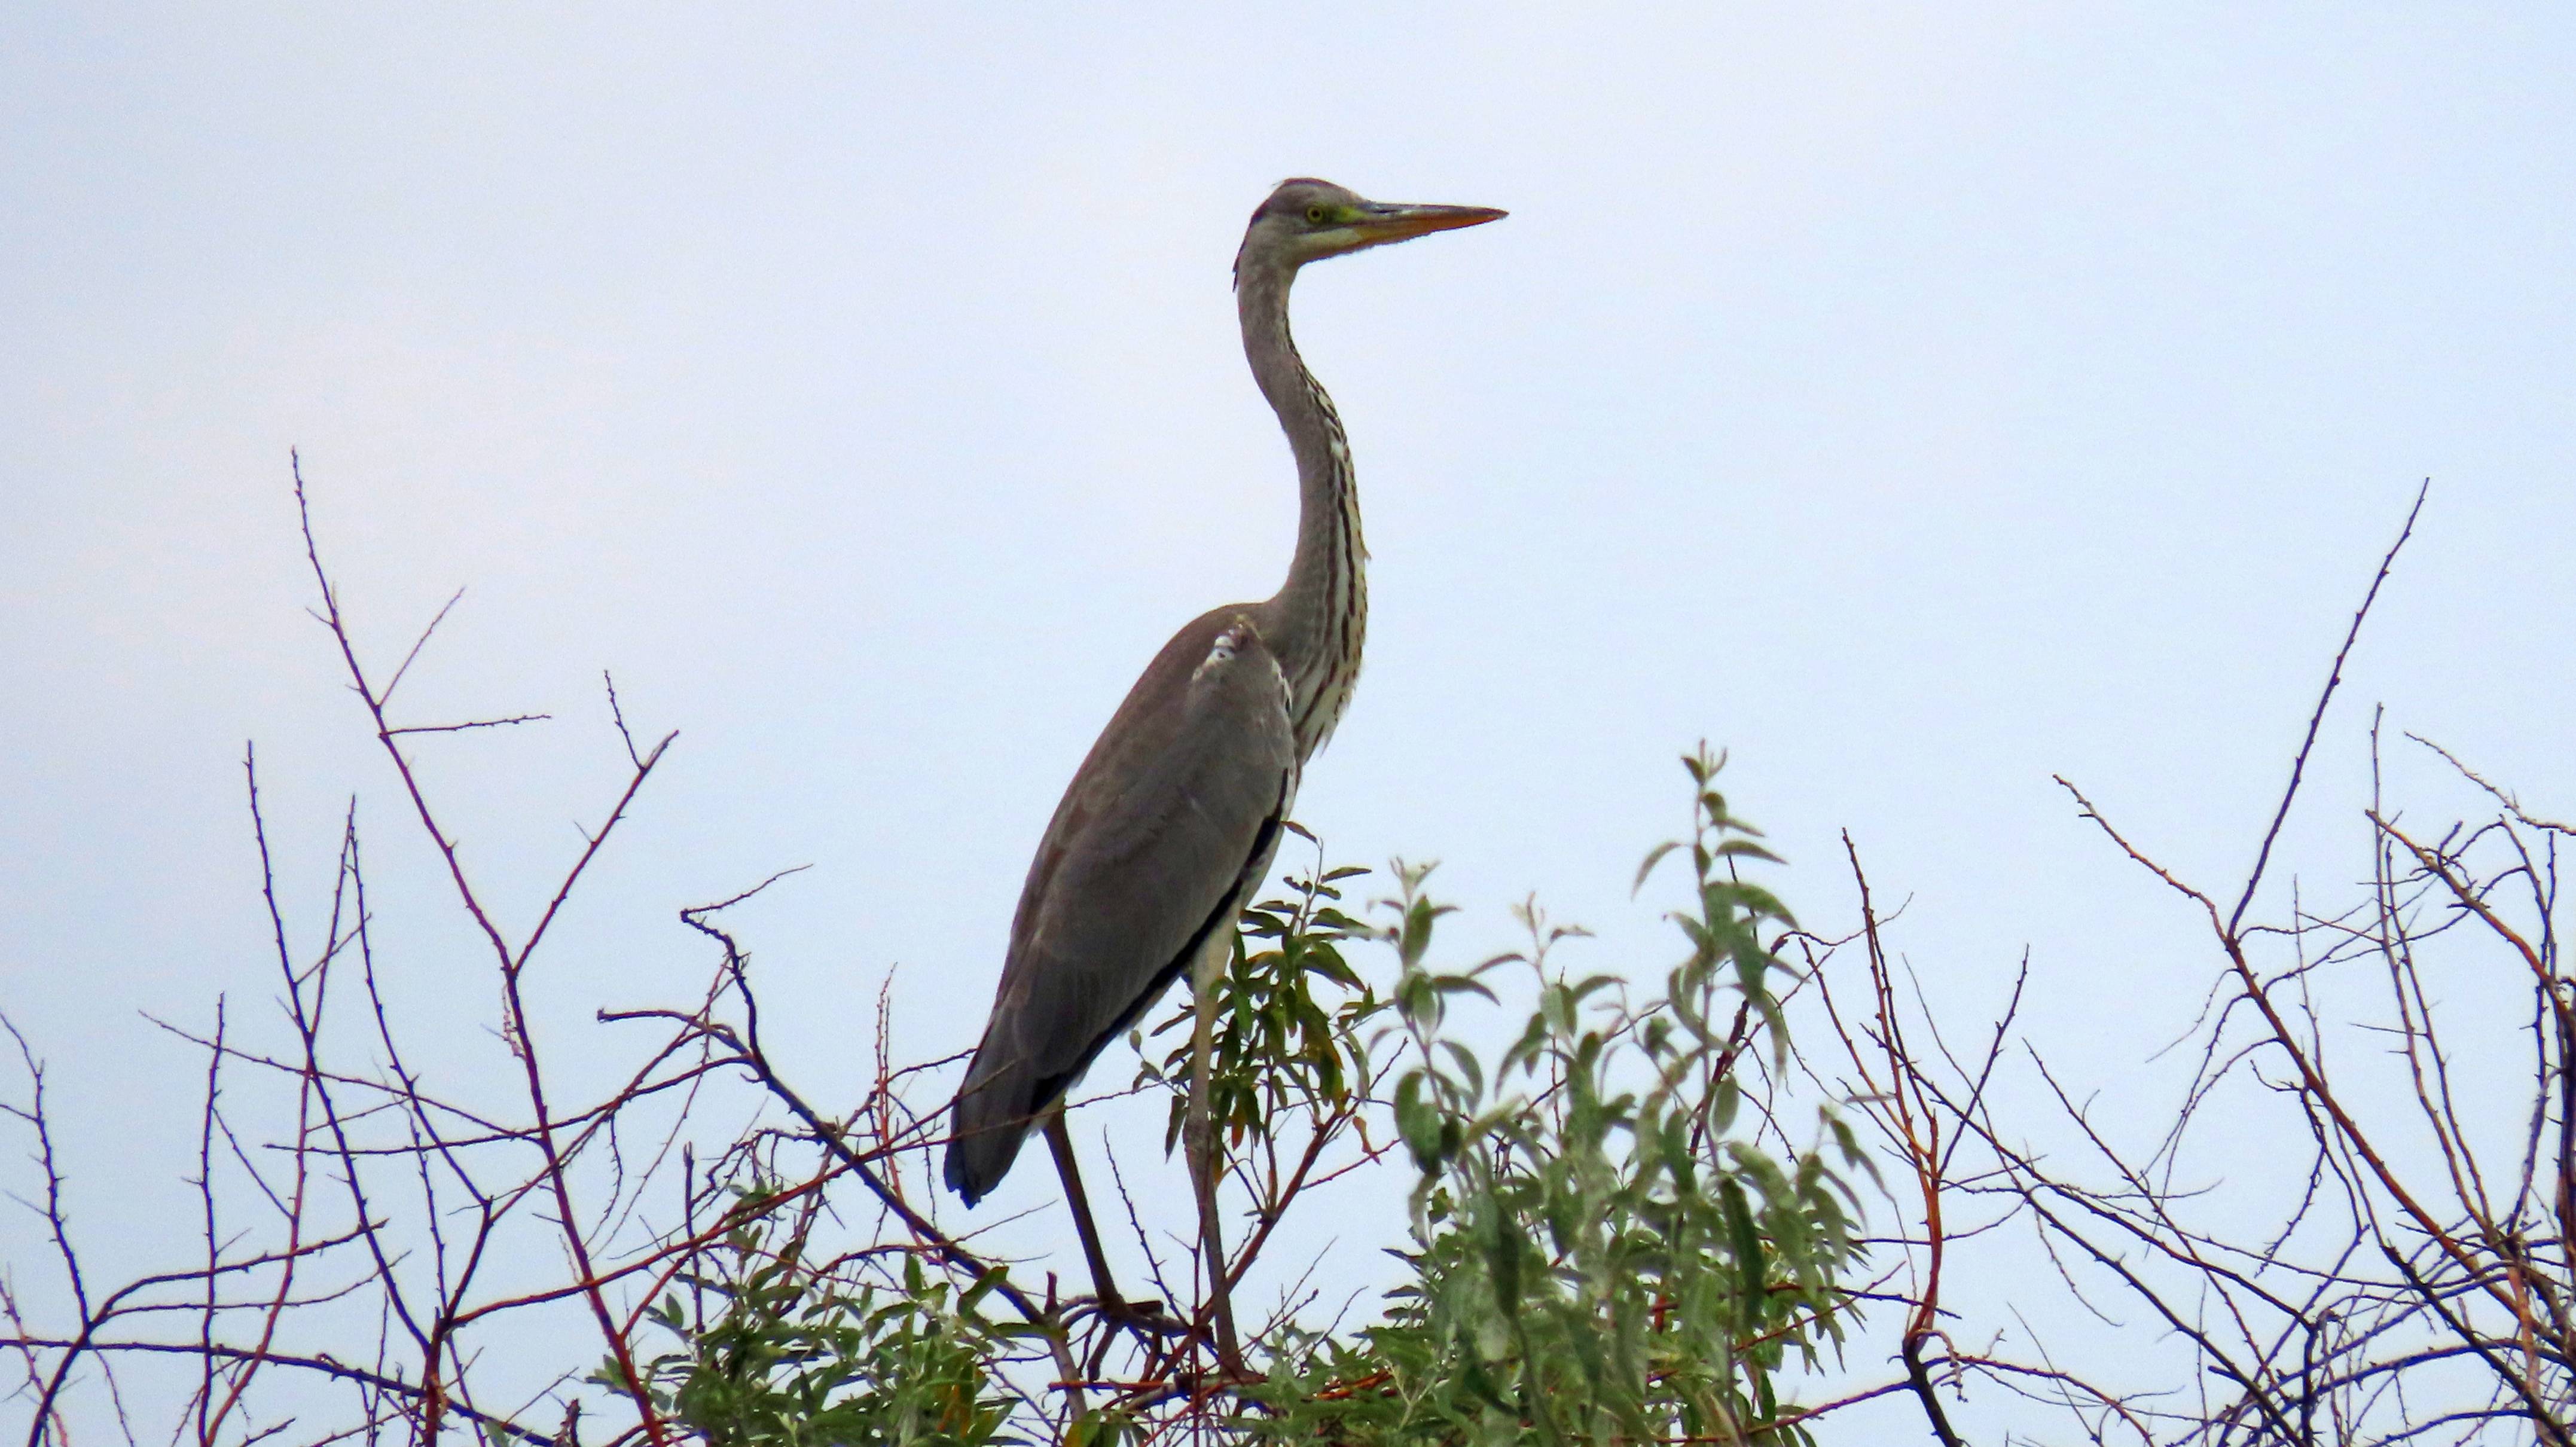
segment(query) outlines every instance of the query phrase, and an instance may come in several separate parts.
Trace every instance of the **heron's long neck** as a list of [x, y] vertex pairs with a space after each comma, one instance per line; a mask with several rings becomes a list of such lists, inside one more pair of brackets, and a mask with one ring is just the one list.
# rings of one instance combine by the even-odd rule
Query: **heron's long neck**
[[1287, 324], [1290, 271], [1257, 270], [1239, 278], [1238, 303], [1247, 358], [1259, 385], [1279, 418], [1295, 456], [1300, 484], [1300, 519], [1297, 545], [1286, 582], [1263, 608], [1266, 640], [1287, 676], [1293, 698], [1293, 722], [1301, 758], [1311, 755], [1330, 735], [1349, 699], [1360, 665], [1366, 618], [1365, 558], [1353, 467], [1344, 428], [1327, 394], [1301, 361]]

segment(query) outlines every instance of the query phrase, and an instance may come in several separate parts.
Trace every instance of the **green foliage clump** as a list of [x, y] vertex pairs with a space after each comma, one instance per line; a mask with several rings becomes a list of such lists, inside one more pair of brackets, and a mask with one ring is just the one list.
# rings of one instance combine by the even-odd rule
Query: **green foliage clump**
[[[1568, 979], [1546, 965], [1547, 946], [1563, 935], [1529, 912], [1537, 948], [1458, 973], [1427, 964], [1435, 921], [1447, 911], [1422, 893], [1425, 870], [1403, 870], [1393, 938], [1402, 968], [1392, 1001], [1413, 1061], [1395, 1086], [1394, 1122], [1418, 1172], [1409, 1269], [1385, 1321], [1351, 1336], [1284, 1341], [1256, 1398], [1271, 1415], [1245, 1423], [1261, 1439], [1363, 1443], [1808, 1442], [1777, 1394], [1777, 1376], [1793, 1356], [1810, 1360], [1842, 1335], [1837, 1273], [1855, 1258], [1855, 1197], [1821, 1149], [1768, 1152], [1738, 1130], [1746, 1096], [1737, 1074], [1749, 1045], [1767, 1035], [1775, 1061], [1786, 1046], [1772, 981], [1789, 975], [1760, 934], [1792, 923], [1776, 897], [1736, 876], [1736, 860], [1770, 857], [1711, 784], [1722, 761], [1703, 752], [1686, 760], [1695, 784], [1695, 835], [1648, 856], [1639, 884], [1667, 854], [1684, 849], [1694, 866], [1694, 907], [1673, 916], [1692, 947], [1657, 1000], [1631, 1007], [1614, 975]], [[1538, 1006], [1490, 1074], [1474, 1052], [1442, 1032], [1447, 1003], [1460, 994], [1494, 998], [1481, 977], [1516, 962], [1538, 976]], [[1862, 1160], [1855, 1140], [1828, 1116], [1827, 1131], [1845, 1168]]]
[[[810, 1213], [785, 1224], [768, 1211], [775, 1193], [755, 1188], [739, 1193], [741, 1221], [649, 1313], [681, 1346], [642, 1367], [653, 1401], [715, 1447], [894, 1447], [898, 1444], [980, 1444], [1002, 1441], [1013, 1404], [994, 1373], [1010, 1346], [1005, 1329], [984, 1319], [981, 1308], [992, 1283], [961, 1285], [908, 1252], [885, 1280], [853, 1279], [861, 1261], [809, 1261]], [[615, 1386], [613, 1363], [602, 1378]]]

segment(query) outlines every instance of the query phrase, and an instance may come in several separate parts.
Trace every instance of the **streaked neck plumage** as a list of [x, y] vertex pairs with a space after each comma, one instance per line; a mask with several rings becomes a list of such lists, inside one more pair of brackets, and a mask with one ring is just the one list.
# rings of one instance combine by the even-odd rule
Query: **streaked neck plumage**
[[1281, 591], [1255, 608], [1255, 622], [1287, 677], [1292, 697], [1292, 721], [1301, 761], [1327, 741], [1349, 701], [1360, 665], [1367, 613], [1365, 559], [1353, 467], [1344, 428], [1327, 394], [1302, 362], [1290, 334], [1288, 304], [1295, 266], [1247, 260], [1237, 276], [1238, 305], [1245, 350], [1254, 376], [1277, 416], [1295, 455], [1300, 487], [1300, 520], [1295, 555]]

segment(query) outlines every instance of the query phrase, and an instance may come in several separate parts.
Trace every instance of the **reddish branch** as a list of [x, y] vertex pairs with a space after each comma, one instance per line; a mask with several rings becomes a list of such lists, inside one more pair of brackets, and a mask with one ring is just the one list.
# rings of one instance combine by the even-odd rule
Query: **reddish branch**
[[[299, 458], [290, 461], [305, 551], [322, 598], [321, 617], [337, 645], [349, 675], [426, 834], [440, 851], [461, 904], [491, 945], [500, 971], [505, 999], [504, 1029], [520, 1061], [532, 1114], [531, 1136], [544, 1158], [544, 1178], [556, 1205], [564, 1243], [584, 1288], [584, 1296], [649, 1439], [657, 1447], [667, 1443], [659, 1412], [635, 1366], [629, 1336], [618, 1328], [598, 1283], [556, 1138], [534, 1032], [530, 1029], [521, 991], [522, 974], [558, 912], [677, 734], [666, 735], [635, 767], [615, 806], [564, 878], [523, 945], [514, 951], [485, 909], [465, 874], [455, 846], [439, 823], [398, 741], [398, 730], [386, 715], [384, 698], [370, 684], [340, 610], [314, 536]], [[435, 1398], [424, 1433], [435, 1437]], [[436, 1370], [434, 1355], [424, 1369]]]
[[[240, 1348], [220, 1343], [209, 1344], [138, 1341], [100, 1341], [86, 1338], [76, 1341], [28, 1337], [19, 1342], [30, 1349], [196, 1356], [254, 1365], [284, 1366], [306, 1370], [419, 1402], [428, 1401], [436, 1385], [410, 1382], [344, 1363], [326, 1355], [314, 1356]], [[557, 1439], [456, 1402], [447, 1407], [482, 1429], [541, 1447], [553, 1447]]]

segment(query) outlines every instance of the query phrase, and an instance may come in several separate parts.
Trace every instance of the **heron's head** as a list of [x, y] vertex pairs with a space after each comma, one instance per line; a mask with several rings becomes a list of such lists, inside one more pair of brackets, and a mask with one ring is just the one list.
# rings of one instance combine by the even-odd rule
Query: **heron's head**
[[1253, 270], [1291, 273], [1308, 262], [1440, 231], [1476, 225], [1504, 217], [1505, 211], [1479, 207], [1372, 202], [1332, 182], [1298, 177], [1282, 183], [1254, 212], [1234, 266], [1238, 284]]

